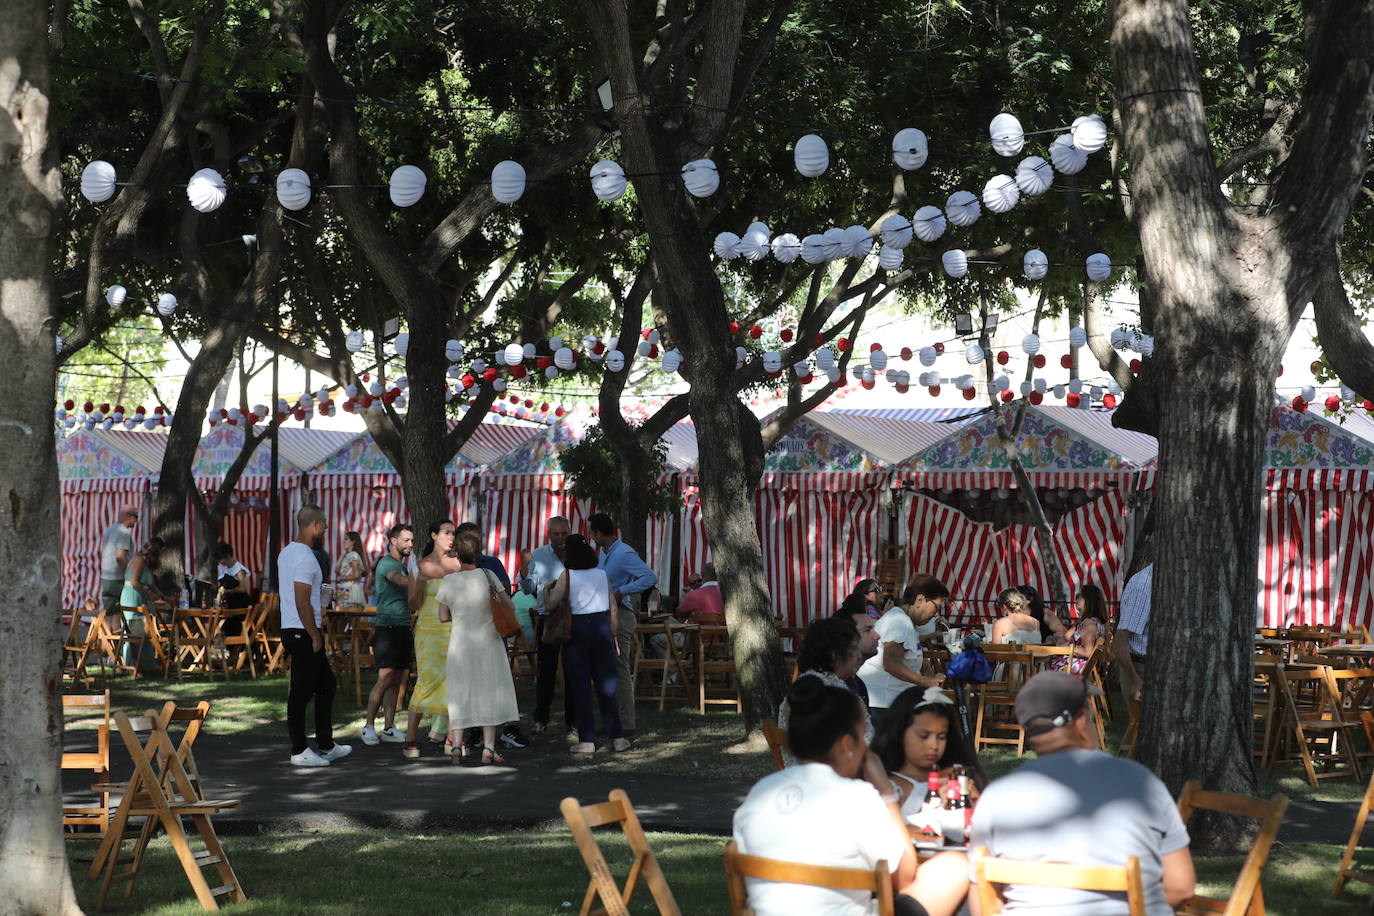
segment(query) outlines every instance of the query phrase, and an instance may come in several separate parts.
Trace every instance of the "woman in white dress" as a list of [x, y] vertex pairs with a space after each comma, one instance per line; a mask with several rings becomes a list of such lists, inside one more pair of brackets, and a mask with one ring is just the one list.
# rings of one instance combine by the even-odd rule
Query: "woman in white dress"
[[366, 597], [365, 582], [370, 572], [360, 533], [351, 531], [345, 534], [344, 543], [344, 552], [337, 566], [338, 603], [342, 606], [362, 607], [366, 605]]
[[446, 689], [453, 762], [460, 763], [468, 749], [461, 741], [463, 729], [482, 726], [482, 763], [503, 763], [503, 757], [495, 750], [497, 727], [519, 718], [518, 706], [504, 641], [496, 631], [490, 604], [492, 591], [502, 592], [500, 581], [487, 571], [475, 568], [480, 555], [480, 542], [475, 534], [466, 532], [455, 537], [454, 548], [461, 569], [445, 576], [436, 596], [439, 620], [452, 620], [446, 664]]

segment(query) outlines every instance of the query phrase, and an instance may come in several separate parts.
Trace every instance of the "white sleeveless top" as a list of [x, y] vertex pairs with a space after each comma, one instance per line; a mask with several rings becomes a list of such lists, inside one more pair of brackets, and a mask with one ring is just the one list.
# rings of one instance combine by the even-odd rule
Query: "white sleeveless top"
[[569, 582], [569, 601], [572, 615], [601, 613], [609, 611], [609, 582], [603, 569], [594, 568], [583, 570], [568, 570]]

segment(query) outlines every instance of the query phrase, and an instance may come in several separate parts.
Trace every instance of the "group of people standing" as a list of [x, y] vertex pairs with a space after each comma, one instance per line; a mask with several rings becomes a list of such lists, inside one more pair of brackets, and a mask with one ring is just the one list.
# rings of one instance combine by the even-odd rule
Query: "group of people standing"
[[[454, 763], [478, 755], [483, 763], [504, 763], [498, 744], [522, 748], [527, 743], [517, 724], [520, 717], [505, 641], [494, 624], [497, 605], [513, 611], [512, 587], [534, 601], [533, 637], [537, 645], [535, 733], [548, 728], [560, 655], [564, 666], [564, 720], [575, 734], [572, 753], [589, 755], [597, 750], [596, 710], [609, 748], [627, 750], [634, 732], [633, 666], [637, 600], [657, 584], [657, 577], [634, 550], [620, 540], [613, 519], [600, 512], [588, 520], [592, 540], [573, 532], [566, 517], [551, 518], [546, 529], [547, 542], [522, 561], [518, 582], [513, 584], [500, 559], [482, 554], [480, 531], [475, 524], [441, 521], [431, 525], [417, 557], [412, 526], [399, 523], [388, 532], [388, 551], [370, 568], [359, 537], [350, 531], [339, 567], [339, 598], [351, 602], [371, 584], [376, 612], [372, 651], [379, 678], [369, 694], [362, 735], [364, 745], [401, 744], [404, 757], [420, 757], [420, 717], [430, 715], [429, 741], [441, 744]], [[350, 751], [332, 740], [330, 720], [336, 686], [322, 642], [321, 566], [303, 563], [327, 523], [320, 508], [305, 506], [297, 515], [298, 535], [277, 560], [281, 584], [283, 641], [292, 659], [288, 711], [293, 766], [324, 767]], [[396, 726], [398, 690], [413, 669], [417, 675], [404, 733]], [[309, 748], [305, 727], [305, 709], [314, 701], [317, 748]], [[374, 726], [378, 712], [383, 715], [383, 728]]]

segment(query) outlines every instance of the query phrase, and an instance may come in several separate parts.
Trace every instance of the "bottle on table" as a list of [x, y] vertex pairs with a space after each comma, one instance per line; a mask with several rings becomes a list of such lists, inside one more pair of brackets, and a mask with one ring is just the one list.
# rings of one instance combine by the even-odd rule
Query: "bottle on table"
[[937, 835], [941, 834], [941, 820], [944, 808], [944, 804], [941, 795], [941, 779], [938, 771], [930, 771], [928, 775], [927, 790], [923, 804], [921, 808], [910, 821], [912, 825], [927, 833]]

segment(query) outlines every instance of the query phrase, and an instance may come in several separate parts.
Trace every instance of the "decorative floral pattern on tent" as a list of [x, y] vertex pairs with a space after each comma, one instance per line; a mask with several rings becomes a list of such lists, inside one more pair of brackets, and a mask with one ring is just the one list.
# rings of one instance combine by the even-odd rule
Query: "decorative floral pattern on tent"
[[[395, 475], [393, 465], [376, 444], [375, 440], [368, 434], [357, 436], [349, 445], [330, 456], [310, 471], [313, 474], [331, 475], [338, 474], [359, 475], [366, 474]], [[451, 474], [459, 474], [478, 465], [459, 453], [449, 463], [444, 470]]]
[[495, 474], [562, 474], [562, 469], [558, 457], [563, 451], [582, 438], [583, 431], [574, 429], [568, 422], [552, 424], [545, 435], [535, 437], [489, 466], [488, 470]]
[[1368, 469], [1374, 468], [1374, 444], [1310, 412], [1299, 413], [1287, 407], [1277, 406], [1272, 410], [1270, 430], [1266, 444], [1265, 465], [1270, 468], [1339, 469], [1349, 468]]
[[880, 464], [873, 456], [835, 434], [821, 427], [803, 421], [775, 443], [765, 456], [765, 472], [803, 472], [872, 471], [880, 469]]
[[143, 490], [157, 471], [138, 464], [107, 444], [94, 434], [83, 431], [78, 431], [62, 439], [56, 449], [61, 492], [74, 492], [86, 490], [121, 491]]
[[[1087, 440], [1080, 434], [1051, 420], [1041, 412], [1031, 409], [1027, 413], [1018, 442], [1018, 451], [1022, 465], [1028, 471], [1114, 471], [1129, 467], [1120, 454]], [[962, 427], [957, 433], [915, 456], [903, 465], [905, 469], [951, 471], [1010, 470], [1009, 459], [998, 441], [995, 416], [989, 414], [979, 420]]]

